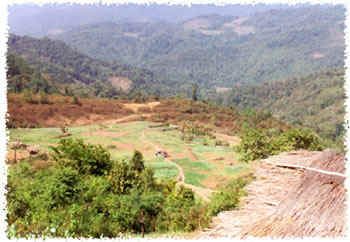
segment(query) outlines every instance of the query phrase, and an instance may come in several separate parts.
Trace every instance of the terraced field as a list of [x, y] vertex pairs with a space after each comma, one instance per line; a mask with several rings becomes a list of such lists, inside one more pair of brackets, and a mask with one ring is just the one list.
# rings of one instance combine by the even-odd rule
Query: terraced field
[[[85, 126], [68, 127], [68, 132], [72, 134], [70, 138], [82, 138], [86, 142], [103, 145], [111, 154], [112, 158], [117, 159], [129, 159], [135, 150], [139, 150], [144, 156], [147, 165], [153, 167], [156, 178], [170, 177], [177, 178], [178, 182], [190, 187], [197, 193], [204, 198], [208, 198], [210, 192], [216, 189], [221, 185], [230, 179], [247, 174], [250, 170], [249, 164], [238, 161], [238, 155], [232, 150], [232, 146], [237, 139], [237, 137], [228, 136], [217, 134], [216, 137], [230, 144], [229, 146], [219, 146], [215, 145], [215, 141], [206, 137], [197, 137], [191, 142], [184, 142], [181, 138], [180, 132], [176, 129], [172, 130], [164, 131], [162, 127], [154, 128], [150, 128], [160, 124], [142, 121], [127, 122], [121, 123], [117, 121]], [[10, 129], [10, 141], [14, 141], [18, 140], [29, 145], [39, 144], [41, 150], [45, 152], [50, 152], [50, 146], [56, 145], [61, 138], [58, 137], [63, 134], [59, 128], [48, 128], [26, 129]], [[154, 154], [160, 150], [165, 151], [169, 154], [168, 158], [158, 157]], [[13, 152], [8, 152], [8, 160], [13, 159]], [[16, 157], [25, 157], [24, 151], [18, 150], [19, 154], [23, 154]]]

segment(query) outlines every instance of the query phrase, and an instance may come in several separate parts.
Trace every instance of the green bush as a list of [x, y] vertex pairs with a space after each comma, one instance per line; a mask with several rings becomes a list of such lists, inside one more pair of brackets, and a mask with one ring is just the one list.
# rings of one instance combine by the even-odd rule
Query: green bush
[[243, 134], [241, 137], [241, 141], [238, 149], [239, 151], [242, 155], [241, 160], [246, 161], [254, 160], [268, 157], [272, 152], [273, 147], [272, 146], [270, 141], [271, 141], [269, 137], [265, 135], [262, 129], [258, 129], [252, 128], [248, 125], [244, 124], [242, 128], [242, 132]]
[[229, 184], [219, 191], [213, 194], [212, 197], [211, 202], [208, 209], [208, 215], [210, 216], [214, 216], [218, 214], [219, 212], [233, 209], [238, 208], [240, 199], [242, 196], [246, 195], [246, 193], [243, 189], [243, 187], [252, 179], [251, 175], [250, 177], [244, 178], [239, 178], [232, 181], [228, 183]]
[[53, 176], [51, 180], [52, 184], [50, 184], [48, 191], [53, 202], [52, 207], [63, 206], [68, 204], [72, 204], [78, 197], [79, 193], [79, 189], [77, 186], [80, 178], [79, 174], [77, 170], [72, 169], [72, 167], [65, 167], [58, 170]]
[[195, 200], [194, 194], [192, 190], [184, 187], [182, 185], [177, 188], [172, 190], [167, 197], [163, 206], [163, 209], [157, 219], [157, 228], [160, 232], [169, 231], [177, 232], [178, 231], [192, 231], [201, 226], [207, 226], [209, 222], [209, 218], [206, 214], [206, 209]]
[[134, 170], [138, 173], [141, 173], [145, 168], [144, 163], [143, 156], [139, 151], [135, 151], [135, 152], [131, 160], [130, 164], [130, 168]]
[[70, 166], [79, 171], [80, 174], [103, 175], [107, 174], [111, 168], [112, 164], [111, 160], [110, 155], [107, 150], [100, 145], [96, 145], [86, 144], [80, 139], [75, 140], [71, 139], [61, 139], [57, 147], [51, 147], [53, 151], [52, 157], [56, 161], [63, 167]]
[[275, 139], [273, 145], [277, 151], [288, 151], [301, 149], [312, 150], [321, 150], [325, 147], [323, 147], [321, 139], [312, 132], [311, 130], [307, 129], [298, 129], [294, 128], [287, 131], [281, 134], [280, 136]]
[[[268, 156], [277, 154], [283, 152], [301, 149], [312, 150], [321, 150], [324, 148], [323, 141], [315, 134], [311, 130], [305, 129], [296, 129], [296, 128], [288, 130], [282, 133], [273, 131], [267, 129], [263, 129], [253, 128], [246, 124], [244, 124], [242, 128], [241, 142], [239, 146], [234, 149], [242, 154], [241, 160], [248, 161], [267, 158]], [[276, 134], [281, 133], [278, 135]]]

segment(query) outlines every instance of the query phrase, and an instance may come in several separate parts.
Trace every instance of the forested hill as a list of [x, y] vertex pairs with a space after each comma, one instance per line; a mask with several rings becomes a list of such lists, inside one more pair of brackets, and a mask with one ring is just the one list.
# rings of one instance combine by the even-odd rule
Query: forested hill
[[[154, 77], [153, 73], [144, 69], [136, 68], [128, 65], [120, 64], [116, 62], [111, 63], [89, 57], [73, 49], [61, 41], [44, 38], [38, 39], [25, 36], [10, 35], [8, 42], [8, 46], [9, 54], [22, 57], [35, 71], [45, 75], [54, 81], [57, 85], [64, 84], [72, 84], [81, 85], [86, 87], [90, 86], [96, 91], [93, 96], [111, 96], [121, 89], [126, 92], [129, 92], [142, 89], [148, 91], [148, 94], [154, 91], [154, 86], [161, 86]], [[89, 91], [87, 87], [85, 91]]]
[[230, 87], [235, 83], [249, 83], [284, 79], [298, 76], [302, 76], [328, 68], [342, 66], [344, 62], [344, 29], [345, 9], [341, 6], [316, 5], [306, 7], [271, 10], [257, 13], [248, 17], [222, 16], [215, 14], [195, 17], [179, 23], [156, 22], [142, 23], [101, 23], [80, 26], [69, 31], [49, 36], [62, 40], [91, 57], [107, 61], [117, 60], [122, 62], [151, 70], [163, 79], [173, 81], [173, 87], [178, 89], [185, 88], [187, 82], [197, 82], [203, 88]]
[[227, 104], [234, 104], [242, 108], [247, 108], [247, 107], [270, 111], [274, 116], [282, 120], [290, 122], [292, 124], [297, 124], [314, 129], [316, 131], [325, 138], [335, 141], [344, 134], [344, 127], [343, 127], [345, 111], [344, 104], [345, 99], [344, 84], [344, 68], [338, 68], [336, 69], [331, 69], [309, 75], [301, 78], [295, 78], [284, 81], [266, 82], [258, 84], [242, 85], [237, 85], [233, 87], [231, 91], [222, 95], [220, 102]]
[[[92, 5], [84, 4], [68, 3], [66, 4], [43, 4], [42, 6], [31, 4], [13, 4], [9, 5], [9, 24], [11, 33], [22, 35], [28, 35], [34, 37], [42, 37], [49, 34], [55, 34], [80, 25], [106, 21], [117, 22], [126, 22], [131, 20], [144, 23], [145, 22], [165, 21], [175, 23], [200, 15], [218, 13], [226, 15], [233, 15], [238, 16], [249, 15], [258, 12], [279, 8], [291, 8], [286, 4], [264, 4], [246, 5], [236, 4], [220, 6], [212, 4], [192, 4], [191, 6], [181, 5], [155, 4], [135, 4], [131, 3], [118, 5], [116, 4], [90, 4]], [[303, 4], [297, 4], [299, 7]]]

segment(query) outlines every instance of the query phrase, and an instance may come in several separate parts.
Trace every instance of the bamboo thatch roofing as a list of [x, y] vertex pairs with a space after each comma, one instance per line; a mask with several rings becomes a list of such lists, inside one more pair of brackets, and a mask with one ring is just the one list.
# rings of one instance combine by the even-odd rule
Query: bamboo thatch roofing
[[[300, 151], [287, 152], [256, 162], [254, 174], [256, 179], [245, 188], [249, 195], [242, 199], [240, 209], [222, 212], [215, 218], [211, 228], [200, 233], [199, 238], [234, 237], [246, 238], [251, 236], [260, 237], [276, 237], [280, 238], [291, 237], [320, 236], [345, 236], [345, 188], [344, 183], [345, 175], [344, 154], [330, 150], [312, 152], [300, 150]], [[298, 169], [302, 167], [311, 168], [311, 170], [305, 169]]]
[[[248, 236], [265, 237], [263, 236], [284, 238], [287, 237], [303, 237], [307, 236], [318, 237], [326, 237], [345, 236], [345, 198], [346, 190], [344, 184], [345, 177], [338, 175], [331, 175], [313, 171], [314, 170], [305, 170], [298, 185], [292, 187], [285, 199], [281, 201], [273, 214], [258, 221], [250, 225], [246, 230], [241, 233], [243, 238]], [[338, 153], [334, 151], [327, 150], [316, 157], [309, 167], [345, 174], [344, 154]]]

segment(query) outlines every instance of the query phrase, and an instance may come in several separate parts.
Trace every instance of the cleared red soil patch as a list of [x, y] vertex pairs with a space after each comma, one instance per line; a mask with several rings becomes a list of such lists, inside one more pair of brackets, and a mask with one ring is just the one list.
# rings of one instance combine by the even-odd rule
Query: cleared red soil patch
[[[79, 100], [82, 105], [74, 104], [72, 97], [59, 96], [53, 95], [49, 96], [49, 104], [34, 104], [25, 102], [22, 95], [14, 94], [8, 94], [8, 111], [10, 116], [8, 123], [9, 127], [58, 127], [64, 125], [86, 125], [95, 123], [101, 121], [116, 119], [127, 116], [133, 113], [132, 110], [125, 108], [123, 104], [115, 100], [101, 99], [96, 99], [80, 98]], [[40, 100], [39, 96], [34, 96], [35, 101], [39, 102]]]
[[325, 57], [325, 54], [324, 54], [320, 52], [313, 52], [312, 54], [312, 58], [317, 59], [324, 57]]
[[111, 132], [100, 130], [96, 131], [88, 131], [82, 134], [84, 136], [98, 136], [113, 137], [117, 137], [126, 136], [132, 133], [133, 132], [120, 132], [122, 133]]
[[209, 21], [203, 18], [195, 18], [190, 20], [189, 20], [184, 23], [183, 26], [185, 31], [197, 30], [201, 30], [202, 28], [206, 28], [210, 27], [210, 25]]
[[135, 151], [135, 146], [128, 144], [123, 143], [116, 141], [112, 141], [112, 144], [118, 147], [119, 148], [121, 148], [128, 151]]
[[[28, 151], [26, 150], [17, 150], [16, 153], [16, 162], [17, 164], [20, 160], [28, 158], [30, 156]], [[6, 163], [11, 164], [15, 164], [15, 159], [14, 161], [15, 155], [15, 151], [11, 149], [8, 149], [7, 152], [6, 157], [5, 159]]]
[[132, 84], [132, 81], [126, 77], [114, 76], [113, 76], [108, 79], [111, 83], [113, 87], [120, 88], [125, 91], [126, 91], [131, 88]]
[[248, 20], [248, 17], [241, 17], [231, 22], [223, 24], [225, 28], [230, 28], [235, 32], [240, 35], [245, 35], [251, 33], [255, 33], [255, 28], [252, 26], [245, 25], [247, 26], [241, 25]]
[[219, 93], [224, 93], [229, 91], [233, 89], [232, 88], [218, 87], [216, 87], [216, 92]]
[[[209, 188], [210, 189], [216, 189], [218, 186], [218, 184], [223, 184], [228, 181], [226, 180], [228, 179], [223, 178], [225, 177], [215, 176], [208, 174], [208, 178], [207, 178], [203, 181], [200, 182], [204, 185], [204, 186]], [[211, 195], [212, 191], [211, 193], [206, 194], [208, 195]]]
[[189, 148], [187, 149], [190, 159], [197, 161], [198, 160], [200, 160], [198, 158], [193, 152], [191, 148]]
[[[111, 123], [116, 122], [127, 122], [140, 120], [156, 122], [178, 124], [186, 120], [200, 123], [221, 133], [231, 135], [238, 132], [244, 122], [236, 109], [219, 106], [202, 102], [192, 102], [191, 100], [174, 98], [162, 99], [158, 102], [153, 101], [146, 103], [129, 103], [125, 100], [119, 100], [95, 98], [79, 98], [81, 105], [73, 103], [73, 97], [50, 95], [49, 98], [50, 104], [32, 104], [25, 101], [23, 95], [15, 94], [8, 94], [8, 112], [10, 116], [8, 123], [9, 128], [23, 127], [27, 128], [42, 127], [59, 127], [64, 125], [68, 126], [87, 125], [105, 122]], [[261, 122], [257, 126], [261, 128], [280, 128], [283, 132], [290, 127], [281, 121], [271, 119]], [[40, 96], [35, 96], [33, 100], [40, 101]], [[136, 116], [135, 112], [139, 113]]]
[[124, 106], [128, 109], [130, 109], [134, 111], [135, 113], [140, 112], [151, 112], [155, 106], [159, 105], [161, 103], [159, 102], [149, 102], [147, 103], [125, 103]]
[[229, 143], [231, 145], [238, 145], [240, 142], [240, 138], [237, 136], [232, 136], [220, 133], [215, 133], [215, 136], [219, 139], [223, 141], [225, 141]]

